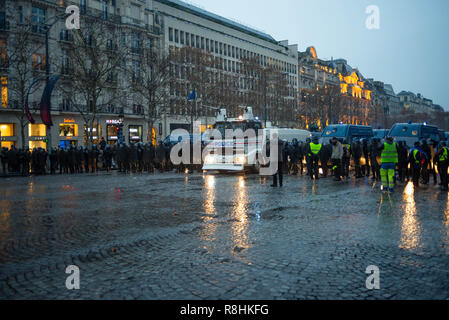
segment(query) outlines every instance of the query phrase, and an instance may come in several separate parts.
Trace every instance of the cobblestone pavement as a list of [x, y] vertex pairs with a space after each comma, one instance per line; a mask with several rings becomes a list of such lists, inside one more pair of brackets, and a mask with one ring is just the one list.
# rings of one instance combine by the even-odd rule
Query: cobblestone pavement
[[[412, 185], [400, 186], [393, 196], [384, 195], [368, 180], [337, 183], [329, 179], [315, 182], [299, 177], [287, 177], [285, 189], [270, 189], [271, 181], [254, 175], [127, 175], [111, 174], [0, 179], [0, 299], [449, 299], [449, 197], [432, 186], [414, 191]], [[67, 265], [76, 265], [80, 267], [81, 289], [73, 291], [66, 290]], [[372, 264], [380, 268], [380, 290], [366, 290], [366, 268]]]

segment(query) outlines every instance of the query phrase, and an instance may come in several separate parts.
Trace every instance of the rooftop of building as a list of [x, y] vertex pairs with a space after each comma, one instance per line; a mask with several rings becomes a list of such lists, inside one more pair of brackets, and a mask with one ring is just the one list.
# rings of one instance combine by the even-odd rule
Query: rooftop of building
[[181, 10], [200, 17], [223, 25], [234, 29], [239, 31], [272, 43], [279, 44], [272, 36], [268, 34], [250, 27], [244, 25], [240, 23], [236, 22], [200, 8], [191, 4], [178, 0], [156, 0], [159, 2], [167, 5]]

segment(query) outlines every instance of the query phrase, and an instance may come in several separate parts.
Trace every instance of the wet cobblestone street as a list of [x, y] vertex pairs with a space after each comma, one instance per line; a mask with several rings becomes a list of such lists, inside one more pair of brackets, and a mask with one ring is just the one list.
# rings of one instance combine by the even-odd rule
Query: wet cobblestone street
[[[313, 182], [304, 177], [287, 177], [284, 189], [270, 189], [271, 180], [254, 175], [190, 175], [162, 174], [122, 175], [115, 173], [95, 175], [51, 176], [0, 179], [0, 299], [449, 299], [449, 196], [432, 185], [415, 191], [411, 184], [399, 186], [393, 195], [382, 194], [369, 179], [337, 183], [328, 178]], [[72, 291], [66, 290], [67, 265], [77, 265], [80, 269], [81, 289]], [[367, 290], [365, 269], [372, 264], [380, 268], [380, 290]]]

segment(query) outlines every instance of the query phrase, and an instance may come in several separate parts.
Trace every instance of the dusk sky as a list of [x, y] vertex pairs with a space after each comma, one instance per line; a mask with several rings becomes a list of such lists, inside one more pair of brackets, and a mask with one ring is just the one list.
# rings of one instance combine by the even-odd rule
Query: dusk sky
[[[404, 90], [422, 94], [427, 98], [449, 110], [449, 87], [446, 82], [449, 75], [449, 0], [443, 0], [307, 0], [225, 0], [196, 0], [188, 2], [225, 17], [233, 19], [270, 34], [277, 40], [288, 40], [292, 44], [298, 44], [300, 52], [312, 45], [316, 47], [319, 59], [345, 58], [351, 66], [358, 68], [364, 77], [370, 78], [392, 84], [396, 93]], [[377, 5], [380, 10], [380, 30], [368, 30], [365, 25], [368, 15], [365, 11], [369, 5]]]

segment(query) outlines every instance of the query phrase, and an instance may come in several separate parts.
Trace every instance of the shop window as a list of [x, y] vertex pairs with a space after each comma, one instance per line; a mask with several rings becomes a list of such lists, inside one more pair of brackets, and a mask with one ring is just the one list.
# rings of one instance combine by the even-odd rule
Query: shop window
[[9, 137], [14, 136], [14, 124], [0, 124], [0, 136], [3, 137]]
[[92, 138], [92, 142], [95, 144], [98, 144], [100, 140], [101, 136], [101, 125], [99, 124], [97, 125], [93, 125], [92, 128], [90, 126], [88, 129], [86, 125], [83, 126], [83, 131], [84, 145], [88, 145], [87, 132], [91, 133], [90, 132], [92, 129], [92, 134], [89, 134], [89, 139], [90, 138]]
[[156, 142], [157, 136], [156, 129], [153, 127], [151, 131], [151, 144], [152, 142], [153, 146], [156, 146], [157, 144], [157, 140]]
[[11, 141], [1, 141], [1, 148], [5, 148], [9, 149], [13, 146], [15, 146], [15, 142]]
[[71, 137], [78, 136], [78, 125], [76, 124], [60, 124], [59, 127], [59, 136], [62, 137]]
[[107, 140], [109, 143], [113, 142], [118, 141], [119, 125], [111, 124], [113, 125], [107, 125]]
[[39, 148], [46, 149], [46, 145], [47, 145], [45, 141], [29, 141], [29, 147], [32, 151], [35, 148]]
[[142, 140], [142, 126], [130, 125], [129, 128], [129, 142], [138, 142]]
[[46, 136], [46, 126], [43, 124], [29, 124], [29, 137], [41, 137]]
[[8, 103], [8, 81], [7, 77], [1, 77], [0, 81], [1, 87], [1, 106], [5, 108], [7, 107]]

